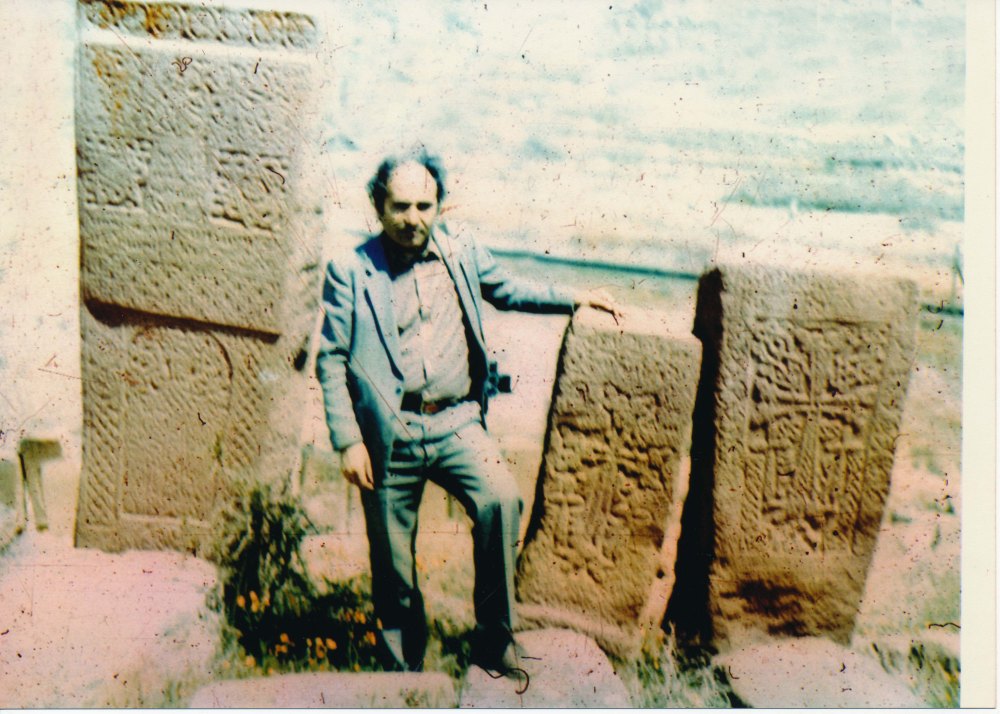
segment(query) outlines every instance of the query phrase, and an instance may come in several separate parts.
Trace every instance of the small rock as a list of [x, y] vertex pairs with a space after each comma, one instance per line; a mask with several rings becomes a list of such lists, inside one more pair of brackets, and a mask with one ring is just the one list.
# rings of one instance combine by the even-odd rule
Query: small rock
[[751, 707], [784, 708], [875, 708], [920, 707], [927, 706], [905, 684], [885, 671], [875, 659], [820, 638], [800, 638], [750, 646], [716, 658], [716, 663], [726, 668], [733, 691], [742, 702]]
[[434, 708], [454, 707], [456, 703], [455, 691], [450, 678], [442, 673], [363, 673], [319, 672], [293, 674], [216, 682], [202, 688], [194, 694], [189, 704], [192, 708], [313, 708], [321, 707], [354, 708], [368, 707], [389, 708], [413, 707]]
[[463, 684], [459, 706], [471, 708], [506, 708], [515, 707], [538, 708], [623, 708], [631, 705], [624, 685], [615, 673], [606, 655], [590, 637], [568, 630], [545, 629], [518, 633], [517, 639], [527, 653], [520, 663], [527, 676], [494, 677], [479, 667], [471, 667]]

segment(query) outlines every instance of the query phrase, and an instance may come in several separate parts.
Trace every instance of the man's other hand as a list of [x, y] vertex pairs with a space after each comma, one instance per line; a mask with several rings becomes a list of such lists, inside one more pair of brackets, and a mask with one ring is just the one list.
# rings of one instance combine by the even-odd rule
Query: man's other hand
[[624, 315], [624, 310], [605, 289], [596, 289], [581, 292], [576, 295], [575, 301], [577, 307], [588, 307], [609, 313], [617, 323]]
[[347, 481], [358, 486], [363, 489], [370, 490], [374, 489], [373, 471], [368, 451], [362, 442], [358, 442], [347, 447], [341, 451], [341, 468], [342, 474]]

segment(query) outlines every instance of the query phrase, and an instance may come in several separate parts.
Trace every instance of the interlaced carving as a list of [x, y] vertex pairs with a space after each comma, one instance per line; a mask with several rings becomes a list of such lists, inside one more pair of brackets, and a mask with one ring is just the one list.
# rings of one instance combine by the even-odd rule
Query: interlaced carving
[[795, 541], [817, 551], [849, 548], [863, 489], [868, 427], [877, 404], [878, 388], [883, 375], [889, 333], [885, 325], [840, 323], [832, 321], [798, 322], [769, 319], [757, 321], [752, 329], [749, 419], [744, 457], [745, 471], [742, 529], [748, 546], [761, 541]]

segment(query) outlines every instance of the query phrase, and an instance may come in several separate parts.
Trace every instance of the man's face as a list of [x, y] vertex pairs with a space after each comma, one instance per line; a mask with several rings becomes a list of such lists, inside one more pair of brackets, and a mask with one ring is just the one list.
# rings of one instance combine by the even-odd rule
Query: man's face
[[394, 243], [405, 250], [421, 250], [426, 244], [432, 227], [439, 213], [439, 206], [437, 200], [437, 185], [433, 177], [423, 165], [416, 163], [407, 163], [399, 166], [391, 173], [387, 185], [387, 193], [383, 211], [379, 218], [387, 237]]

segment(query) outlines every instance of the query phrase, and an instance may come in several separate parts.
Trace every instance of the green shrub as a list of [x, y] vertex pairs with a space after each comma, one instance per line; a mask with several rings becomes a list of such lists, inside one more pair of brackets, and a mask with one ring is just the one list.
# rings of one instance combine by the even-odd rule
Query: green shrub
[[308, 577], [299, 551], [303, 538], [316, 530], [295, 498], [266, 485], [256, 485], [244, 490], [220, 518], [219, 535], [213, 555], [220, 568], [220, 584], [211, 604], [224, 615], [232, 645], [223, 644], [224, 667], [242, 675], [278, 672], [341, 669], [357, 671], [379, 669], [376, 656], [377, 622], [372, 613], [369, 578], [363, 577], [332, 585], [321, 594]]

